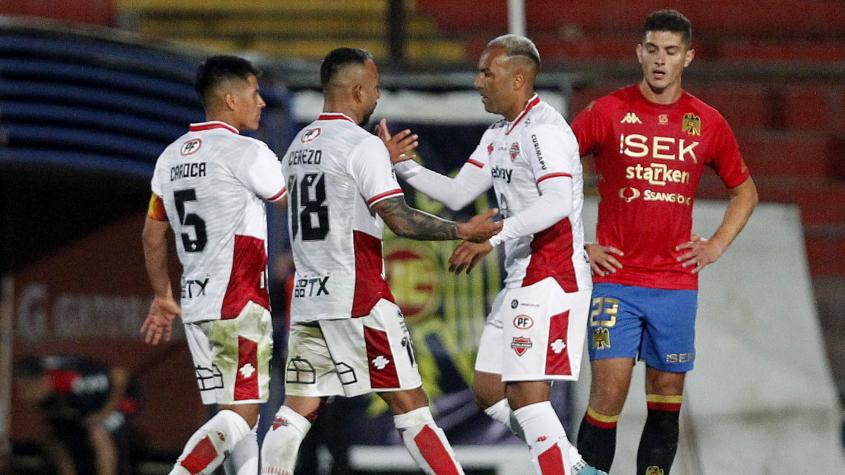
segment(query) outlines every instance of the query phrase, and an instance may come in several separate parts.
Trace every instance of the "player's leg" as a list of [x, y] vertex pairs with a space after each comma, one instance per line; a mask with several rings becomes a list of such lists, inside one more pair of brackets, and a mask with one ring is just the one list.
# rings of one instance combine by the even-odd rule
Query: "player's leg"
[[592, 378], [590, 386], [589, 405], [579, 427], [577, 446], [585, 461], [600, 470], [609, 471], [615, 454], [617, 422], [627, 396], [634, 363], [639, 351], [642, 334], [640, 308], [635, 304], [637, 297], [637, 288], [615, 284], [599, 284], [594, 287], [589, 318], [590, 343], [588, 347], [591, 361]]
[[272, 426], [265, 436], [261, 449], [261, 474], [288, 475], [293, 474], [300, 446], [328, 396], [343, 393], [341, 386], [341, 378], [346, 374], [337, 369], [331, 354], [320, 322], [302, 323], [294, 322], [291, 327], [289, 338], [289, 347], [285, 375], [285, 401], [276, 413]]
[[695, 355], [694, 344], [694, 327], [697, 303], [697, 292], [690, 290], [652, 290], [650, 298], [651, 304], [646, 321], [641, 352], [641, 358], [647, 362], [646, 379], [647, 420], [642, 433], [637, 456], [637, 474], [661, 473], [669, 475], [677, 448], [679, 436], [679, 415], [681, 408], [685, 374], [692, 369]]
[[118, 451], [115, 442], [110, 433], [101, 422], [86, 424], [88, 438], [94, 453], [95, 464], [98, 475], [116, 475], [118, 468]]
[[[217, 404], [220, 410], [190, 437], [170, 474], [192, 474], [213, 472], [223, 461], [226, 455], [234, 450], [250, 434], [257, 424], [260, 403], [266, 402], [269, 392], [269, 367], [272, 350], [272, 329], [269, 310], [250, 301], [236, 318], [185, 324], [187, 342], [193, 358], [202, 399], [204, 404]], [[248, 443], [243, 443], [240, 450], [245, 452], [237, 458], [251, 465], [250, 458], [257, 454], [257, 446], [246, 447]]]

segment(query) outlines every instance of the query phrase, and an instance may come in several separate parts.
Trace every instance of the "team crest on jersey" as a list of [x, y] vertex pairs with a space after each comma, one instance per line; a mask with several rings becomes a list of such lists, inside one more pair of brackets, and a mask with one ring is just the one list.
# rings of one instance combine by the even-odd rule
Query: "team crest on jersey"
[[512, 337], [511, 347], [514, 351], [519, 357], [523, 356], [533, 345], [531, 338], [527, 337]]
[[667, 125], [669, 120], [668, 118], [668, 114], [660, 114], [658, 117], [658, 123], [661, 125]]
[[693, 136], [701, 136], [701, 121], [700, 117], [692, 113], [686, 113], [683, 118], [682, 127], [682, 132], [685, 132]]
[[592, 349], [598, 350], [609, 349], [611, 345], [610, 337], [608, 328], [601, 327], [599, 328], [594, 328], [592, 338]]
[[492, 143], [489, 143], [487, 147], [488, 157], [490, 157], [495, 149]]
[[180, 150], [180, 154], [183, 156], [191, 155], [197, 152], [200, 148], [202, 144], [202, 139], [196, 138], [187, 141], [183, 143]]
[[515, 161], [518, 156], [519, 156], [520, 150], [519, 144], [518, 142], [514, 142], [511, 146], [509, 150], [509, 153], [511, 161]]
[[317, 138], [321, 133], [321, 128], [317, 128], [307, 129], [304, 133], [300, 139], [302, 143], [307, 143], [311, 142]]
[[664, 475], [664, 470], [660, 468], [657, 466], [648, 466], [646, 470], [646, 475]]

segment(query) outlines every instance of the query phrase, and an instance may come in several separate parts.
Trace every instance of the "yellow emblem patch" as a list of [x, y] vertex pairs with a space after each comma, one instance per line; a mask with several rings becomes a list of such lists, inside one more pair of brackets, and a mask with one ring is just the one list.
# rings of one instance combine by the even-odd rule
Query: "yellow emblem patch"
[[597, 350], [607, 349], [611, 347], [610, 337], [608, 328], [600, 327], [593, 329], [592, 347]]
[[682, 132], [685, 132], [693, 136], [701, 136], [701, 121], [700, 117], [694, 114], [690, 113], [686, 113], [683, 118], [682, 127]]

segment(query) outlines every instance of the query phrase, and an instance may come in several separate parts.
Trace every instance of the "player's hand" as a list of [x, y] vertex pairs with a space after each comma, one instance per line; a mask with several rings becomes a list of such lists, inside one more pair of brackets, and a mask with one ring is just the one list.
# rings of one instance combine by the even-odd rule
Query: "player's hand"
[[492, 251], [493, 247], [488, 240], [480, 243], [473, 243], [464, 241], [455, 248], [449, 260], [449, 271], [459, 274], [465, 270], [467, 274], [488, 254]]
[[719, 245], [694, 233], [690, 241], [676, 246], [675, 250], [683, 253], [675, 259], [682, 263], [682, 267], [689, 270], [694, 274], [700, 272], [703, 268], [719, 259], [724, 251]]
[[181, 314], [181, 310], [179, 306], [172, 297], [155, 297], [151, 305], [147, 316], [140, 329], [140, 333], [144, 335], [145, 343], [153, 345], [157, 345], [163, 337], [165, 342], [170, 341], [172, 334], [172, 321]]
[[492, 222], [489, 220], [498, 213], [498, 208], [494, 208], [477, 215], [466, 222], [457, 224], [457, 237], [460, 239], [477, 243], [486, 241], [491, 237], [501, 231], [502, 225], [501, 221]]
[[597, 275], [604, 276], [611, 274], [624, 267], [614, 255], [622, 257], [625, 254], [620, 250], [611, 246], [606, 246], [595, 243], [590, 243], [585, 246], [593, 273]]
[[381, 119], [377, 127], [377, 134], [382, 140], [389, 151], [391, 162], [394, 164], [411, 159], [416, 155], [414, 152], [418, 145], [418, 135], [412, 133], [410, 129], [406, 129], [394, 135], [390, 133], [386, 119]]

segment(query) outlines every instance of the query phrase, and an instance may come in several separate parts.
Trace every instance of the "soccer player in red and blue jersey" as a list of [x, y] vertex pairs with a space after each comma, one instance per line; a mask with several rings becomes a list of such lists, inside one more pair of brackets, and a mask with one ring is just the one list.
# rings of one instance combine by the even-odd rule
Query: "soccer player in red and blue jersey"
[[[577, 447], [588, 464], [609, 472], [615, 450], [616, 424], [628, 392], [634, 361], [645, 360], [648, 413], [637, 456], [637, 474], [668, 474], [675, 455], [685, 374], [692, 369], [695, 357], [694, 336], [699, 271], [719, 259], [747, 222], [758, 200], [756, 188], [742, 159], [733, 132], [720, 113], [681, 88], [682, 72], [695, 58], [691, 43], [691, 24], [683, 14], [673, 10], [659, 10], [647, 16], [637, 54], [643, 73], [643, 80], [598, 99], [578, 115], [572, 124], [582, 155], [593, 154], [600, 197], [596, 243], [587, 246], [595, 281], [589, 325], [592, 377], [589, 405], [580, 427]], [[714, 169], [729, 191], [730, 200], [720, 226], [708, 240], [692, 233], [692, 212], [695, 192], [705, 165]]]

